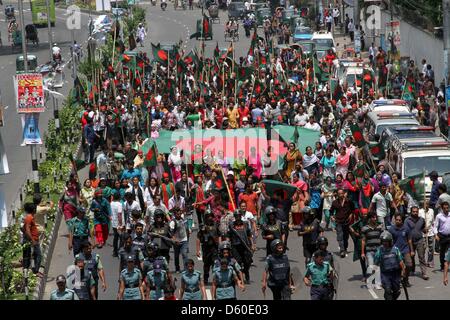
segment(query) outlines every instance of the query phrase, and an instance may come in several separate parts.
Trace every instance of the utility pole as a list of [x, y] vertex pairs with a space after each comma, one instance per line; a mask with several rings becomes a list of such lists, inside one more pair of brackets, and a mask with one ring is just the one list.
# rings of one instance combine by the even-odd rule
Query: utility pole
[[[449, 63], [450, 65], [450, 0], [442, 0], [443, 20], [443, 29], [444, 51], [444, 74], [445, 88], [445, 92], [447, 92], [447, 88], [450, 84]], [[446, 104], [447, 118], [450, 118], [449, 111], [449, 105], [448, 101], [450, 97], [446, 96], [445, 99]], [[448, 137], [450, 137], [450, 122], [448, 119], [449, 128]]]
[[357, 26], [359, 27], [360, 21], [360, 13], [359, 0], [354, 0], [354, 5], [353, 20], [355, 28], [355, 31]]
[[49, 57], [51, 62], [53, 60], [53, 56], [52, 49], [53, 43], [52, 34], [50, 16], [50, 9], [49, 0], [46, 0], [47, 16], [48, 35], [49, 51]]

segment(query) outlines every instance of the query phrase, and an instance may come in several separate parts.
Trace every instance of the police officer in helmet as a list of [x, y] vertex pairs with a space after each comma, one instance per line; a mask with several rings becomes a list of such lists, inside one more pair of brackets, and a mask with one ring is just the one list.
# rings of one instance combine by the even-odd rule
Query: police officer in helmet
[[52, 291], [50, 295], [50, 300], [79, 300], [77, 294], [73, 290], [66, 288], [66, 277], [63, 275], [59, 275], [56, 279], [56, 283], [58, 288]]
[[384, 296], [385, 300], [397, 300], [401, 292], [401, 278], [406, 274], [406, 267], [400, 250], [395, 246], [393, 246], [393, 239], [392, 234], [385, 230], [381, 235], [381, 245], [375, 254], [374, 261], [375, 265], [380, 266], [381, 272], [381, 279], [382, 285], [385, 291]]
[[332, 280], [333, 278], [333, 269], [328, 262], [324, 261], [325, 257], [325, 253], [319, 250], [314, 253], [313, 257], [313, 261], [308, 264], [306, 270], [304, 281], [305, 285], [312, 287], [310, 291], [311, 300], [332, 300], [333, 296]]
[[264, 296], [268, 285], [272, 292], [274, 300], [291, 300], [291, 287], [293, 287], [293, 281], [291, 273], [289, 260], [287, 256], [284, 252], [284, 243], [279, 239], [274, 239], [271, 244], [271, 254], [266, 258], [265, 271], [263, 272], [262, 285], [262, 289]]
[[204, 274], [203, 277], [204, 283], [207, 283], [209, 278], [209, 272], [214, 264], [214, 260], [217, 256], [218, 246], [220, 233], [216, 222], [214, 222], [214, 216], [210, 211], [206, 211], [205, 216], [205, 225], [201, 224], [199, 230], [197, 234], [196, 249], [197, 253], [197, 257], [200, 257], [200, 247], [201, 249], [203, 264], [203, 270]]
[[280, 221], [276, 219], [276, 215], [277, 209], [271, 206], [269, 206], [265, 209], [266, 221], [262, 226], [262, 237], [266, 242], [266, 256], [270, 255], [272, 252], [271, 248], [271, 244], [275, 239], [279, 239], [285, 242], [285, 234], [284, 229]]
[[328, 262], [334, 269], [334, 263], [333, 254], [329, 251], [327, 250], [328, 244], [328, 240], [326, 237], [322, 236], [320, 236], [317, 240], [317, 242], [318, 250], [324, 253], [325, 254], [324, 261]]
[[220, 270], [221, 263], [221, 259], [225, 259], [228, 261], [228, 265], [231, 266], [237, 275], [239, 280], [243, 283], [244, 276], [240, 265], [237, 261], [232, 255], [231, 250], [231, 245], [229, 241], [224, 241], [219, 244], [218, 248], [219, 252], [218, 256], [214, 263], [213, 268], [213, 274], [218, 270]]
[[80, 272], [79, 274], [80, 276], [79, 285], [74, 286], [74, 290], [80, 300], [96, 300], [95, 295], [96, 290], [95, 289], [95, 284], [96, 284], [91, 272], [85, 268], [85, 258], [83, 254], [79, 254], [75, 259], [75, 265], [79, 268]]

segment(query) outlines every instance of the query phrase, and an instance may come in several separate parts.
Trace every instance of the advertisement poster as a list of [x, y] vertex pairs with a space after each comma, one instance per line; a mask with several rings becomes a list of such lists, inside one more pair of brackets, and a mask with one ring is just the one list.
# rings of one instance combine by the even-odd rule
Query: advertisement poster
[[[400, 32], [400, 22], [398, 21], [393, 21], [391, 22], [387, 22], [386, 25], [386, 46], [388, 50], [388, 51], [392, 51], [392, 54], [396, 57], [400, 57], [400, 47], [401, 43]], [[390, 47], [393, 45], [393, 48]]]
[[16, 101], [17, 105], [18, 113], [31, 113], [44, 112], [45, 110], [44, 102], [45, 100], [44, 96], [43, 81], [42, 75], [39, 73], [27, 73], [25, 74], [19, 74], [15, 76]]
[[39, 114], [35, 113], [33, 114], [26, 114], [22, 116], [23, 132], [23, 141], [22, 146], [27, 145], [42, 145], [42, 140], [40, 135], [38, 123], [39, 121]]

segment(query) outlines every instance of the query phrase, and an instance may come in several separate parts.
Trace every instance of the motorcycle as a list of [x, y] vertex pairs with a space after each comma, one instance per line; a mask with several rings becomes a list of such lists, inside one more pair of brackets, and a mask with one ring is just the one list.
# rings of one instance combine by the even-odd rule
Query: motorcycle
[[164, 2], [161, 2], [161, 8], [164, 12], [167, 7], [167, 5], [166, 1], [162, 1]]
[[62, 59], [61, 57], [61, 53], [55, 53], [57, 54], [53, 54], [53, 60], [57, 65], [61, 64]]

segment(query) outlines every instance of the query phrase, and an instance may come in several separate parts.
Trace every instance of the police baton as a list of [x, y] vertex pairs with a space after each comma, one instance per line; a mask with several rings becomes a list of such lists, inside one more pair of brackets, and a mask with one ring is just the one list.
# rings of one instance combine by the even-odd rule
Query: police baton
[[404, 277], [403, 276], [401, 282], [405, 293], [406, 299], [406, 300], [410, 300], [409, 297], [409, 293], [408, 293], [406, 278]]

